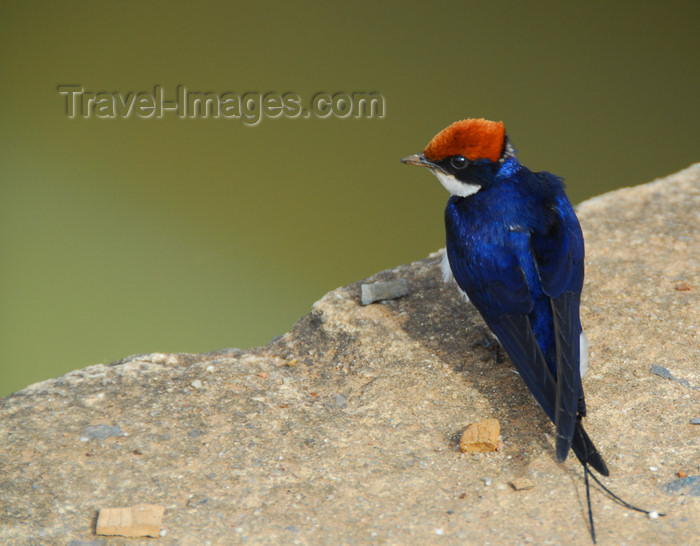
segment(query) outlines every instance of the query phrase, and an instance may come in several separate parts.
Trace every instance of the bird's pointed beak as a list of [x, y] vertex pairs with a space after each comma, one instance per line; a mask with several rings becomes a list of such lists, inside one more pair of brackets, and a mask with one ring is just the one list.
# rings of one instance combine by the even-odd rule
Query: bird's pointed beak
[[441, 172], [447, 174], [443, 168], [443, 167], [426, 158], [424, 154], [421, 153], [408, 156], [401, 159], [401, 163], [402, 162], [409, 165], [424, 167], [428, 168], [431, 172], [436, 173]]
[[406, 163], [404, 164], [426, 167], [434, 167], [435, 165], [431, 162], [422, 154], [416, 154], [405, 157], [401, 159], [401, 162]]

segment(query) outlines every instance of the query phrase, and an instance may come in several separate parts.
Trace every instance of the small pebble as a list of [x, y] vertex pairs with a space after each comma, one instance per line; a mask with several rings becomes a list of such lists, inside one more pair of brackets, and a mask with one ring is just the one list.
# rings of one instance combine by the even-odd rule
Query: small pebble
[[652, 364], [650, 370], [651, 373], [666, 379], [674, 380], [673, 374], [666, 368], [662, 366], [656, 364]]
[[531, 489], [535, 487], [535, 485], [532, 481], [527, 478], [517, 478], [510, 482], [511, 488], [512, 486], [514, 490], [519, 491]]
[[686, 387], [694, 390], [698, 390], [698, 387], [691, 385], [686, 379], [676, 378], [670, 370], [662, 366], [656, 364], [652, 364], [650, 371], [652, 373], [663, 378], [676, 382]]
[[658, 511], [650, 511], [648, 514], [649, 518], [654, 520], [659, 518], [659, 514]]
[[650, 466], [649, 469], [651, 472], [655, 472], [658, 471], [658, 467], [654, 466]]
[[200, 389], [202, 388], [202, 384], [201, 380], [197, 379], [191, 382], [191, 386], [195, 389]]
[[690, 419], [690, 424], [696, 425], [700, 425], [700, 417], [696, 418], [694, 418]]
[[394, 280], [361, 285], [361, 305], [367, 305], [376, 301], [394, 299], [405, 295], [409, 293], [407, 281], [402, 278]]

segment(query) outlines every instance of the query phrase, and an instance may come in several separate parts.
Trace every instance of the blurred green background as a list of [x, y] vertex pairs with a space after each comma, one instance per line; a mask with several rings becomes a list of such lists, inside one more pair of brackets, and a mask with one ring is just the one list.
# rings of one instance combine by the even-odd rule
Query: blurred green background
[[[464, 116], [504, 120], [524, 165], [564, 176], [574, 203], [616, 187], [639, 184], [684, 168], [699, 158], [699, 2], [362, 2], [332, 3], [244, 2], [2, 2], [0, 6], [0, 118], [0, 396], [69, 370], [142, 352], [197, 352], [262, 344], [286, 330], [326, 292], [395, 265], [422, 258], [443, 245], [442, 211], [448, 195], [429, 174], [401, 165], [398, 158], [421, 150], [436, 131]], [[384, 119], [265, 119], [255, 128], [233, 119], [179, 119], [173, 114], [160, 119], [68, 119], [57, 85], [78, 84], [92, 92], [149, 92], [158, 84], [172, 100], [179, 84], [200, 92], [296, 92], [307, 101], [316, 92], [379, 92], [387, 100]]]

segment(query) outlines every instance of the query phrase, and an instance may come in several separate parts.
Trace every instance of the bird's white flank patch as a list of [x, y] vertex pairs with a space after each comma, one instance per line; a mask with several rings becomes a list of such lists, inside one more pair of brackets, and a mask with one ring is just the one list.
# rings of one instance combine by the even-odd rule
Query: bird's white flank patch
[[447, 174], [437, 169], [430, 169], [438, 179], [442, 185], [450, 194], [462, 197], [466, 197], [475, 193], [481, 189], [480, 185], [467, 183], [457, 180], [453, 175]]
[[580, 375], [582, 379], [584, 377], [588, 369], [588, 363], [589, 343], [586, 334], [582, 331], [580, 335]]
[[442, 275], [444, 282], [449, 282], [453, 277], [449, 260], [446, 249], [443, 254], [441, 265]]
[[[442, 259], [441, 266], [443, 281], [447, 283], [454, 280], [446, 249], [445, 250]], [[469, 303], [469, 299], [466, 293], [457, 285], [458, 290], [463, 297], [465, 302]]]

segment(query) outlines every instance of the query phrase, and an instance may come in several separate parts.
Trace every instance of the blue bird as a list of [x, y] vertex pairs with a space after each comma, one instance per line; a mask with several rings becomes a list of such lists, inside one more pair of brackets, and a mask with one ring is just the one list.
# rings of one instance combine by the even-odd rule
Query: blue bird
[[502, 345], [533, 396], [554, 424], [556, 431], [556, 459], [563, 463], [571, 449], [586, 469], [588, 464], [605, 477], [609, 475], [608, 468], [581, 424], [587, 410], [580, 376], [587, 366], [587, 342], [580, 323], [579, 307], [584, 275], [584, 244], [580, 226], [560, 178], [547, 172], [532, 172], [518, 162], [503, 123], [479, 119], [466, 119], [452, 124], [435, 136], [422, 153], [401, 159], [406, 164], [427, 167], [451, 194], [445, 211], [447, 268]]

